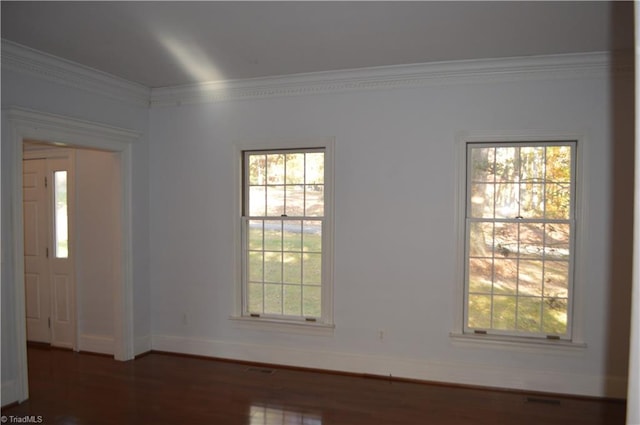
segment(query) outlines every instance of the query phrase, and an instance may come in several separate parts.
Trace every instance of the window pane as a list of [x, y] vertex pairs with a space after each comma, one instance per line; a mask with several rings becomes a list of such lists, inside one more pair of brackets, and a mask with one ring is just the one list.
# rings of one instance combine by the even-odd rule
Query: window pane
[[266, 156], [267, 167], [266, 172], [266, 184], [283, 184], [284, 182], [285, 166], [284, 168], [285, 159], [284, 155], [280, 154], [270, 154]]
[[495, 186], [494, 184], [476, 183], [472, 183], [470, 190], [470, 197], [469, 212], [471, 217], [476, 218], [493, 218], [494, 214], [494, 196]]
[[297, 184], [302, 185], [305, 181], [305, 154], [301, 153], [297, 153], [293, 154], [286, 154], [286, 178], [285, 180], [287, 184]]
[[493, 242], [493, 223], [475, 222], [470, 223], [469, 255], [472, 257], [483, 257], [492, 256]]
[[570, 146], [547, 146], [546, 151], [546, 179], [550, 182], [571, 182], [571, 165], [572, 155]]
[[249, 289], [248, 296], [248, 306], [249, 312], [259, 314], [263, 312], [262, 304], [263, 298], [263, 285], [252, 283], [248, 285]]
[[468, 320], [468, 326], [471, 328], [477, 328], [486, 329], [491, 327], [491, 295], [469, 295]]
[[283, 223], [283, 251], [302, 251], [302, 221], [297, 220], [293, 221], [285, 220]]
[[282, 254], [279, 252], [264, 252], [264, 281], [278, 283], [282, 282]]
[[496, 329], [507, 330], [514, 330], [516, 319], [516, 297], [512, 296], [493, 296], [493, 320], [492, 327]]
[[282, 251], [282, 221], [271, 220], [264, 222], [264, 249], [271, 251]]
[[524, 218], [542, 218], [544, 214], [545, 203], [544, 194], [544, 185], [531, 183], [526, 183], [519, 186], [520, 193], [518, 202], [520, 207], [518, 215]]
[[563, 334], [566, 332], [567, 320], [567, 299], [559, 298], [545, 298], [543, 306], [543, 331], [548, 334]]
[[285, 285], [284, 288], [284, 315], [294, 315], [298, 316], [302, 315], [302, 286]]
[[285, 185], [286, 209], [285, 213], [289, 216], [303, 216], [305, 213], [305, 191], [303, 185]]
[[519, 184], [507, 183], [505, 184], [497, 184], [495, 188], [496, 191], [495, 196], [495, 218], [516, 218], [519, 214], [519, 207], [520, 199]]
[[249, 241], [249, 250], [263, 250], [263, 220], [250, 220], [248, 225]]
[[540, 182], [544, 180], [545, 172], [545, 147], [541, 146], [536, 147], [524, 147], [520, 148], [520, 181], [525, 182]]
[[265, 185], [266, 163], [266, 155], [257, 155], [253, 154], [249, 156], [249, 168], [248, 172], [249, 176], [249, 185]]
[[305, 286], [302, 288], [303, 292], [303, 316], [310, 317], [317, 317], [321, 316], [321, 290], [320, 286]]
[[317, 152], [315, 153], [306, 153], [306, 161], [305, 168], [306, 172], [305, 181], [306, 184], [320, 184], [320, 185], [324, 184], [324, 152]]
[[492, 259], [469, 259], [469, 291], [475, 293], [491, 293], [493, 276]]
[[543, 261], [519, 261], [518, 278], [518, 289], [519, 295], [523, 295], [542, 296], [542, 273]]
[[300, 284], [302, 283], [302, 254], [296, 253], [283, 253], [283, 281], [287, 283]]
[[249, 189], [249, 216], [266, 216], [266, 191], [264, 186], [251, 186]]
[[569, 269], [569, 263], [565, 261], [545, 261], [544, 280], [544, 295], [550, 297], [559, 297], [564, 298], [568, 297]]
[[68, 223], [67, 200], [67, 171], [54, 171], [54, 194], [55, 216], [55, 258], [68, 258]]
[[248, 275], [249, 281], [256, 282], [263, 282], [263, 252], [250, 252], [249, 254]]
[[488, 148], [471, 148], [471, 181], [476, 182], [495, 182], [495, 166], [494, 162], [495, 158], [495, 148], [492, 147]]
[[522, 331], [539, 332], [541, 325], [541, 312], [542, 300], [541, 298], [525, 297], [518, 297], [518, 309], [517, 328]]
[[554, 223], [548, 223], [545, 228], [545, 257], [548, 258], [568, 260], [570, 252], [569, 249], [570, 227], [568, 224]]
[[570, 217], [571, 196], [570, 191], [570, 183], [559, 183], [557, 184], [547, 184], [545, 196], [546, 218], [553, 219], [569, 219]]
[[324, 185], [320, 184], [312, 184], [314, 185], [307, 184], [305, 187], [305, 216], [312, 216], [316, 217], [324, 215]]
[[321, 254], [317, 254], [305, 253], [303, 256], [303, 284], [319, 284], [322, 282], [321, 278], [322, 274], [321, 267]]
[[274, 314], [281, 315], [283, 311], [282, 308], [282, 285], [264, 284], [264, 314]]
[[495, 243], [494, 254], [496, 258], [516, 258], [518, 255], [519, 247], [519, 243], [518, 239], [519, 235], [519, 228], [517, 223], [509, 223], [499, 222], [495, 224]]
[[319, 253], [322, 252], [322, 221], [317, 221], [305, 220], [303, 226], [303, 250], [309, 252], [315, 252]]
[[518, 162], [518, 148], [512, 147], [499, 147], [495, 149], [496, 163], [495, 168], [496, 178], [496, 182], [517, 182], [519, 177]]
[[520, 235], [519, 252], [520, 258], [526, 258], [541, 259], [544, 252], [544, 245], [543, 241], [544, 237], [544, 225], [539, 223], [531, 224], [519, 224], [519, 237]]
[[285, 212], [285, 207], [284, 203], [285, 199], [285, 187], [281, 185], [275, 186], [267, 186], [267, 196], [266, 201], [267, 205], [266, 210], [266, 215], [271, 216], [282, 216]]
[[518, 264], [517, 260], [504, 260], [496, 259], [494, 262], [494, 268], [495, 272], [494, 279], [495, 279], [493, 289], [494, 293], [509, 294], [515, 295], [517, 291]]

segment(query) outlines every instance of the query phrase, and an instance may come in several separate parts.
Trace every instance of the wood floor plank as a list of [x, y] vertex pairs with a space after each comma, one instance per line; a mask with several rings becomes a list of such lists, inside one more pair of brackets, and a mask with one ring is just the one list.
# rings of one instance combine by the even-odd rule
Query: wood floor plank
[[3, 409], [1, 415], [19, 417], [30, 415], [42, 416], [44, 424], [88, 424], [92, 425], [137, 424], [303, 425], [358, 425], [362, 424], [509, 425], [623, 425], [625, 416], [625, 403], [619, 401], [557, 397], [542, 395], [444, 386], [277, 368], [270, 373], [262, 368], [239, 363], [152, 353], [129, 362], [117, 362], [110, 358], [30, 346], [29, 351], [30, 398], [27, 402]]

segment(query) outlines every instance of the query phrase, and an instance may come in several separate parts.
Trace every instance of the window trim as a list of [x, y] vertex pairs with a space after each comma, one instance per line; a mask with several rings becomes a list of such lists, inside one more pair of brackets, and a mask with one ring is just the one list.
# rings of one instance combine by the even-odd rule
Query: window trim
[[[334, 229], [334, 158], [335, 138], [331, 137], [324, 138], [290, 139], [235, 141], [234, 146], [234, 191], [235, 195], [234, 208], [234, 254], [235, 262], [233, 311], [229, 318], [242, 328], [246, 327], [287, 332], [299, 332], [312, 334], [325, 334], [333, 331], [333, 282], [334, 272], [333, 267], [334, 255], [333, 251]], [[313, 149], [323, 149], [325, 156], [325, 179], [324, 188], [325, 192], [322, 242], [323, 246], [323, 258], [322, 271], [323, 275], [322, 290], [322, 304], [321, 317], [314, 321], [307, 321], [303, 318], [269, 317], [255, 317], [244, 314], [243, 309], [244, 298], [243, 279], [243, 251], [244, 245], [242, 230], [243, 225], [244, 189], [244, 152], [249, 151], [278, 151], [294, 149], [304, 150]]]
[[[587, 204], [585, 186], [587, 171], [585, 165], [588, 152], [587, 137], [582, 133], [539, 131], [514, 131], [474, 132], [461, 131], [456, 134], [456, 187], [455, 206], [457, 244], [456, 249], [456, 283], [453, 290], [454, 300], [451, 337], [452, 342], [466, 341], [493, 346], [508, 344], [526, 349], [536, 346], [585, 348], [584, 333], [584, 321], [583, 286], [586, 254], [588, 249], [584, 227], [588, 221], [586, 208], [581, 207]], [[522, 143], [524, 142], [534, 143], [563, 142], [575, 142], [576, 147], [574, 168], [575, 172], [574, 213], [572, 217], [575, 221], [574, 229], [573, 280], [568, 325], [570, 338], [558, 340], [547, 339], [542, 336], [487, 333], [483, 335], [466, 332], [465, 314], [467, 298], [466, 289], [466, 255], [467, 243], [466, 239], [467, 187], [467, 146], [471, 143]]]

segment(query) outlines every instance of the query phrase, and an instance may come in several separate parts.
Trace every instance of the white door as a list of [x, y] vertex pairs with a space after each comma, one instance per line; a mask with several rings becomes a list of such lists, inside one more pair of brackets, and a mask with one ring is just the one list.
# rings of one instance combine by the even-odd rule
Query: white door
[[47, 221], [49, 215], [48, 211], [47, 192], [45, 187], [46, 169], [46, 159], [35, 159], [23, 161], [23, 194], [24, 204], [23, 208], [24, 222], [24, 251], [27, 336], [28, 341], [51, 343], [50, 322], [50, 292], [48, 250], [49, 228]]
[[52, 345], [74, 349], [75, 337], [75, 290], [73, 257], [71, 246], [71, 211], [73, 211], [73, 176], [69, 156], [40, 159], [25, 159], [23, 168], [24, 182], [25, 281], [26, 312], [27, 320], [27, 340], [48, 343]]

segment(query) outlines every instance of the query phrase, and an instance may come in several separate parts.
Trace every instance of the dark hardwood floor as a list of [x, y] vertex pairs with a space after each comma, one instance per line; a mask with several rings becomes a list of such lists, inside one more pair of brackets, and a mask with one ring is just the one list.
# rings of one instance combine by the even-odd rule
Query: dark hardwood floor
[[43, 424], [239, 424], [266, 425], [279, 424], [330, 425], [388, 424], [451, 425], [477, 424], [552, 425], [624, 425], [625, 403], [620, 401], [585, 399], [455, 387], [259, 366], [229, 362], [152, 353], [130, 362], [119, 362], [107, 357], [39, 347], [29, 347], [30, 400], [1, 410], [6, 423], [19, 423], [14, 420], [28, 415], [41, 416]]

